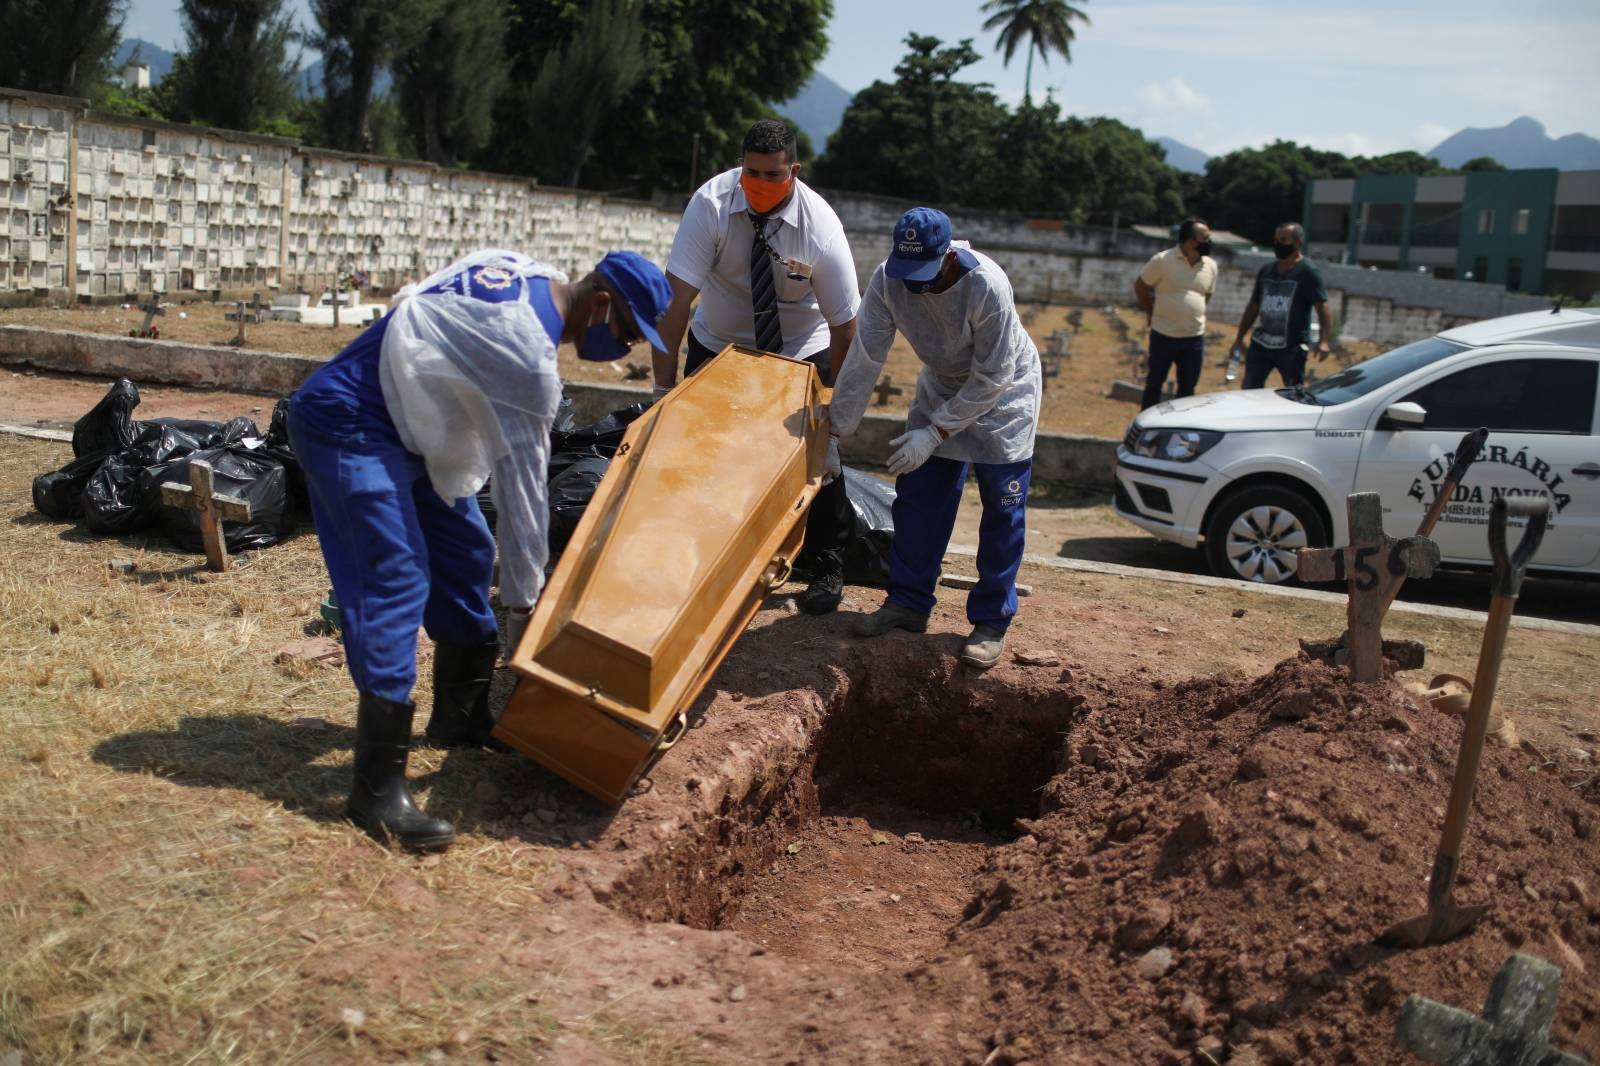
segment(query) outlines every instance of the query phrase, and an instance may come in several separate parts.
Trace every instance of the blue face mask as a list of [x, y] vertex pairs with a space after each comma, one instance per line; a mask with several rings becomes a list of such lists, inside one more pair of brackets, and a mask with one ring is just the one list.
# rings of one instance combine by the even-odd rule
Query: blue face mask
[[937, 280], [937, 276], [927, 281], [915, 281], [908, 279], [904, 279], [904, 283], [909, 292], [919, 295], [926, 294]]
[[606, 319], [600, 323], [588, 327], [582, 344], [578, 349], [578, 354], [581, 359], [594, 362], [613, 361], [622, 357], [628, 353], [630, 346], [615, 336], [610, 327], [610, 312], [608, 308]]

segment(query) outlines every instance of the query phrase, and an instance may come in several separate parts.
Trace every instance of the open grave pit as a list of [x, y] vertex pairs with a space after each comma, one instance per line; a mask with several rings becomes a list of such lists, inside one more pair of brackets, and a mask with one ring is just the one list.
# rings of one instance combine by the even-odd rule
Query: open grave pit
[[891, 1041], [906, 1062], [1375, 1062], [1401, 1059], [1392, 1037], [1397, 1010], [1410, 992], [1474, 1009], [1511, 950], [1539, 953], [1567, 971], [1552, 1038], [1591, 1057], [1600, 1047], [1600, 908], [1595, 898], [1600, 811], [1506, 748], [1486, 752], [1456, 895], [1462, 902], [1492, 902], [1491, 914], [1457, 942], [1404, 953], [1371, 944], [1386, 925], [1422, 911], [1461, 725], [1421, 705], [1394, 682], [1352, 685], [1345, 671], [1295, 657], [1256, 679], [1208, 678], [1174, 684], [1080, 678], [1071, 670], [974, 677], [937, 646], [896, 637], [841, 663], [824, 686], [772, 691], [759, 718], [782, 749], [727, 730], [738, 702], [719, 692], [715, 733], [658, 766], [632, 818], [676, 793], [696, 814], [654, 831], [596, 896], [614, 910], [647, 921], [727, 931], [812, 979], [850, 987], [826, 1023], [805, 1025], [809, 1056], [847, 1055], [870, 1017], [924, 1011], [934, 1022]]

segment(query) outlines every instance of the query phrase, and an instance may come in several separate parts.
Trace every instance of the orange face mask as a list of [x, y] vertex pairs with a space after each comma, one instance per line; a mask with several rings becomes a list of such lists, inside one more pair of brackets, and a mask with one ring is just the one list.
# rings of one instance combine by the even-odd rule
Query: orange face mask
[[781, 182], [769, 182], [744, 173], [740, 177], [741, 186], [746, 196], [750, 208], [759, 214], [766, 214], [783, 202], [789, 195], [793, 186], [793, 176]]

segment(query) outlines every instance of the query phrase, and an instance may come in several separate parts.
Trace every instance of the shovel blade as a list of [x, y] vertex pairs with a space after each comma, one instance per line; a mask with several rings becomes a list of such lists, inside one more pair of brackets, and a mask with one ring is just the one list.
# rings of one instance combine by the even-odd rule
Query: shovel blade
[[1446, 901], [1428, 912], [1395, 924], [1377, 937], [1376, 943], [1382, 946], [1410, 949], [1440, 945], [1462, 934], [1482, 918], [1489, 908], [1487, 904], [1462, 906]]

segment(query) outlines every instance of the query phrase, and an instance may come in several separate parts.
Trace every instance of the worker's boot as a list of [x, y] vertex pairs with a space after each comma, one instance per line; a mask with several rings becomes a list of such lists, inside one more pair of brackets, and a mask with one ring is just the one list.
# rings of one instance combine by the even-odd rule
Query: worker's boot
[[997, 664], [1001, 657], [1005, 636], [1004, 631], [979, 622], [974, 628], [964, 644], [960, 661], [971, 667], [981, 670], [987, 670]]
[[435, 851], [448, 847], [455, 839], [454, 827], [447, 821], [428, 817], [416, 807], [406, 783], [405, 775], [414, 711], [413, 704], [392, 702], [362, 693], [359, 698], [353, 786], [347, 805], [347, 818], [381, 842], [393, 842], [409, 849]]
[[886, 601], [875, 613], [858, 617], [851, 628], [857, 636], [866, 637], [878, 636], [897, 628], [916, 633], [925, 633], [929, 617], [891, 602]]
[[843, 587], [842, 571], [831, 570], [816, 575], [808, 587], [798, 598], [798, 604], [805, 613], [815, 615], [827, 614], [836, 610], [842, 601]]
[[424, 733], [430, 741], [441, 746], [487, 747], [503, 751], [509, 749], [490, 734], [495, 723], [489, 709], [489, 696], [494, 667], [500, 649], [497, 636], [479, 645], [439, 642], [435, 644], [433, 678], [433, 709]]

